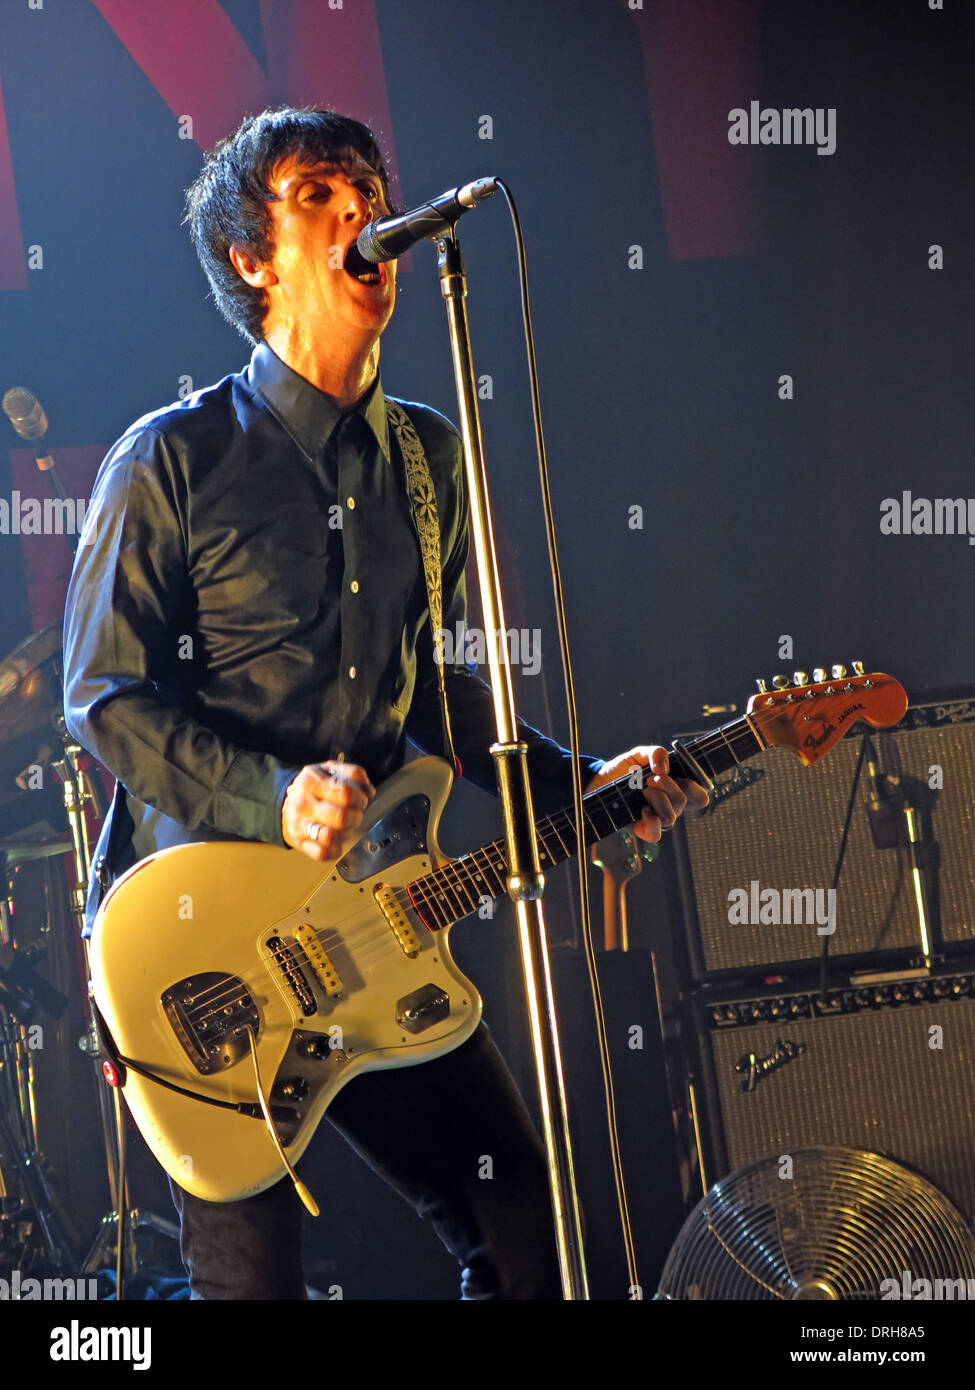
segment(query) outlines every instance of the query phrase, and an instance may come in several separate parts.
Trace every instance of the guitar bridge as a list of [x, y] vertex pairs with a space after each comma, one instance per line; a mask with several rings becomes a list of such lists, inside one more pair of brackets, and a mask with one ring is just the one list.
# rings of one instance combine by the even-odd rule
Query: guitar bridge
[[243, 981], [237, 977], [217, 972], [205, 972], [179, 981], [161, 995], [162, 1006], [178, 1040], [195, 1068], [203, 1076], [229, 1068], [250, 1052], [245, 1026], [251, 1026], [258, 1037], [258, 1010]]
[[280, 936], [274, 935], [268, 938], [266, 944], [283, 976], [286, 983], [303, 1015], [309, 1017], [317, 1012], [317, 1006], [312, 989], [292, 950]]

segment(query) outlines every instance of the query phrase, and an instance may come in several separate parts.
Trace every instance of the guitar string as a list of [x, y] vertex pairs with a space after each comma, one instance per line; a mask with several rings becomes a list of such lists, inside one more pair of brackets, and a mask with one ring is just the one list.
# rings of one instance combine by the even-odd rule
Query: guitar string
[[[466, 873], [476, 891], [478, 885], [465, 861], [466, 855], [462, 860], [452, 861], [406, 885], [392, 885], [393, 894], [401, 908], [417, 913], [426, 924], [409, 891], [411, 886], [433, 921], [432, 931], [441, 930], [477, 910], [480, 894], [473, 900], [459, 875]], [[312, 929], [323, 949], [354, 951], [356, 961], [364, 962], [377, 952], [393, 949], [396, 944], [387, 925], [381, 927], [374, 917], [368, 925], [372, 930], [327, 928], [323, 930]], [[187, 1021], [198, 1022], [205, 1015], [240, 1002], [251, 991], [225, 979], [196, 994], [191, 1008], [186, 1011]], [[504, 864], [500, 854], [494, 863], [489, 856], [490, 846], [474, 853], [483, 854], [488, 873], [494, 873], [500, 882]], [[425, 882], [438, 877], [438, 887], [426, 888]], [[275, 961], [282, 973], [287, 976], [287, 963]], [[293, 968], [303, 970], [302, 962], [292, 957]], [[456, 887], [446, 881], [451, 873], [457, 876]], [[492, 886], [482, 869], [481, 875], [484, 885]], [[366, 943], [371, 939], [374, 944], [371, 949]], [[491, 893], [492, 899], [500, 894]]]
[[[433, 918], [434, 924], [430, 930], [441, 930], [477, 910], [481, 894], [473, 902], [459, 875], [466, 873], [476, 893], [478, 885], [466, 862], [480, 854], [484, 857], [487, 873], [496, 875], [499, 881], [506, 865], [496, 842], [419, 877], [406, 886], [394, 886], [392, 893], [401, 907], [423, 917], [416, 903], [417, 897]], [[370, 953], [364, 942], [371, 936], [378, 949], [392, 948], [387, 928], [379, 928], [365, 936], [360, 932], [327, 928], [321, 931], [312, 929], [323, 949], [355, 949], [356, 957], [361, 960]], [[240, 1003], [250, 991], [223, 980], [194, 997], [193, 1007], [186, 1014], [188, 1021], [199, 1021], [205, 1014]], [[563, 810], [539, 822], [540, 839], [547, 833], [554, 833], [565, 856], [571, 853], [558, 826], [561, 819], [574, 842], [574, 820]], [[615, 796], [628, 779], [624, 778], [593, 793], [598, 810], [609, 816], [612, 827], [617, 828], [606, 806], [599, 803]], [[589, 831], [597, 836], [601, 832], [587, 813], [583, 818]], [[287, 975], [287, 964], [275, 961], [282, 973]], [[293, 961], [293, 969], [302, 970], [301, 961]], [[480, 870], [482, 885], [485, 880], [484, 870]], [[501, 894], [491, 893], [492, 900]]]
[[[459, 876], [465, 872], [476, 889], [478, 885], [465, 861], [471, 856], [465, 856], [405, 885], [392, 886], [393, 895], [404, 910], [416, 912], [425, 928], [433, 932], [441, 930], [476, 911], [481, 894], [474, 901]], [[394, 950], [396, 944], [388, 928], [371, 919], [372, 931], [329, 928], [322, 930], [311, 928], [324, 949], [354, 951], [356, 962], [364, 962], [376, 954]], [[185, 1012], [188, 1022], [198, 1023], [207, 1015], [241, 1002], [251, 992], [246, 985], [223, 979], [194, 997], [193, 1006]], [[492, 861], [487, 847], [475, 852], [484, 856], [488, 872], [494, 875], [501, 886], [505, 863], [496, 846], [492, 845], [497, 857]], [[433, 920], [433, 927], [428, 927], [410, 892], [411, 887]], [[301, 961], [294, 959], [289, 943], [288, 949], [294, 970], [305, 971]], [[439, 886], [428, 889], [423, 884], [439, 877]], [[287, 963], [275, 961], [282, 973], [287, 977]], [[482, 885], [493, 886], [481, 870]], [[503, 891], [502, 887], [490, 895], [492, 900], [500, 896]], [[447, 881], [455, 875], [456, 886]], [[371, 939], [372, 947], [366, 944]]]
[[[498, 847], [494, 841], [491, 846], [486, 846], [411, 881], [409, 885], [394, 886], [393, 894], [401, 908], [414, 910], [423, 919], [415, 903], [418, 896], [435, 918], [434, 931], [441, 930], [477, 910], [477, 903], [463, 900], [469, 891], [460, 880], [460, 875], [466, 872], [475, 892], [479, 884], [467, 865], [467, 860], [475, 860], [478, 854], [485, 856], [487, 872], [499, 875], [506, 866], [502, 856], [498, 865], [488, 856]], [[703, 736], [688, 746], [687, 751], [692, 757], [707, 757], [709, 753], [724, 745], [738, 761], [728, 731], [742, 737], [751, 733], [746, 719], [742, 717]], [[236, 991], [222, 981], [195, 997], [193, 1009], [188, 1016], [197, 1017], [203, 1012], [241, 1001], [249, 991]], [[365, 937], [360, 933], [327, 928], [322, 931], [312, 928], [324, 950], [328, 941], [333, 949], [351, 949], [355, 940], [358, 958], [363, 958]], [[574, 819], [563, 809], [539, 823], [539, 839], [548, 831], [555, 834], [566, 857], [571, 853], [560, 832], [559, 821], [564, 822], [574, 841]], [[594, 806], [608, 815], [609, 811], [604, 802], [626, 786], [630, 790], [627, 776], [592, 793]], [[757, 723], [767, 724], [773, 716], [773, 710], [756, 709], [750, 717]], [[390, 945], [386, 931], [377, 929], [369, 934], [379, 946]], [[584, 823], [591, 832], [599, 834], [591, 816], [584, 812]], [[428, 890], [425, 885], [436, 879], [438, 885]], [[444, 913], [447, 920], [441, 923], [435, 917]], [[457, 906], [451, 905], [448, 892], [456, 899]], [[294, 961], [294, 969], [302, 969], [300, 962]], [[484, 870], [479, 873], [483, 887]], [[329, 942], [329, 932], [335, 935]], [[777, 710], [786, 702], [780, 701]], [[494, 893], [491, 900], [501, 895]]]
[[[354, 950], [356, 959], [361, 962], [367, 959], [378, 950], [391, 949], [396, 945], [387, 926], [380, 926], [374, 917], [369, 924], [373, 929], [369, 931], [329, 928], [323, 930], [311, 929], [324, 948]], [[434, 919], [434, 932], [476, 911], [477, 901], [465, 902], [462, 895], [470, 892], [460, 883], [450, 891], [457, 902], [455, 907], [444, 894], [422, 888], [417, 894]], [[199, 1021], [204, 1015], [242, 1001], [250, 991], [224, 979], [194, 996], [193, 1005], [186, 1013], [188, 1021]], [[406, 885], [393, 886], [393, 893], [402, 909], [417, 911]], [[473, 884], [474, 880], [463, 861], [452, 861], [424, 879], [452, 869], [467, 873]], [[282, 973], [287, 976], [287, 963], [275, 961]], [[303, 970], [302, 962], [291, 957], [294, 969]], [[419, 889], [423, 882], [421, 878], [412, 881]], [[375, 943], [371, 951], [366, 944], [370, 939]], [[447, 916], [444, 922], [436, 920], [441, 914]]]
[[[426, 889], [423, 881], [441, 875], [441, 883], [446, 883], [445, 872], [466, 873], [472, 884], [477, 887], [474, 877], [463, 860], [456, 860], [412, 881], [418, 897], [434, 919], [434, 930], [441, 929], [476, 910], [477, 901], [465, 901], [464, 896], [470, 892], [458, 878], [458, 887], [448, 886], [456, 904], [439, 888]], [[389, 927], [375, 925], [371, 932], [346, 928], [343, 932], [333, 927], [322, 930], [311, 928], [323, 949], [354, 949], [359, 960], [369, 955], [369, 947], [364, 945], [371, 937], [379, 947], [389, 942]], [[186, 1016], [197, 1019], [204, 1012], [227, 1006], [244, 998], [242, 991], [223, 979], [194, 996], [193, 1007]], [[400, 907], [418, 911], [406, 886], [394, 885], [392, 889]], [[286, 963], [276, 962], [283, 973], [287, 973]], [[300, 960], [292, 962], [296, 968], [303, 969]], [[442, 922], [437, 920], [442, 914], [447, 918]], [[498, 869], [487, 860], [488, 868]], [[482, 872], [482, 880], [489, 885]]]

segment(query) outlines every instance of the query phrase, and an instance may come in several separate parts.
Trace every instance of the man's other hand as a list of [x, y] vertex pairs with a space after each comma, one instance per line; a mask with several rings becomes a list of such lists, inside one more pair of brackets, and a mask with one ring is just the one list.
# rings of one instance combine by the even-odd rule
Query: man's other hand
[[701, 810], [708, 804], [708, 792], [697, 783], [686, 779], [672, 779], [669, 775], [669, 762], [667, 750], [660, 746], [641, 746], [620, 754], [604, 763], [600, 771], [584, 790], [591, 791], [621, 778], [632, 769], [639, 767], [647, 770], [643, 776], [643, 794], [647, 804], [633, 828], [636, 837], [651, 843], [659, 842], [664, 830], [669, 830], [686, 808]]
[[317, 862], [338, 857], [356, 838], [355, 833], [363, 820], [363, 813], [376, 793], [365, 770], [357, 765], [330, 761], [303, 767], [288, 787], [282, 808], [282, 832], [286, 844], [303, 852]]

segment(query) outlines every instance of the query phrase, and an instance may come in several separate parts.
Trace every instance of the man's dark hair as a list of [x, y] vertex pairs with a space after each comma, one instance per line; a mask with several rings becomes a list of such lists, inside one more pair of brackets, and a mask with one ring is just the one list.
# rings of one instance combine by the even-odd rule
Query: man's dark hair
[[383, 157], [372, 131], [358, 121], [324, 109], [285, 107], [246, 117], [236, 132], [218, 142], [206, 155], [202, 170], [187, 191], [185, 221], [189, 224], [191, 236], [219, 310], [228, 321], [253, 343], [261, 340], [268, 304], [265, 290], [249, 286], [235, 270], [228, 256], [229, 248], [235, 243], [265, 261], [274, 251], [273, 226], [267, 204], [274, 199], [268, 183], [277, 165], [289, 155], [308, 163], [331, 161], [341, 163], [353, 154], [364, 160], [380, 177], [388, 206], [388, 176]]

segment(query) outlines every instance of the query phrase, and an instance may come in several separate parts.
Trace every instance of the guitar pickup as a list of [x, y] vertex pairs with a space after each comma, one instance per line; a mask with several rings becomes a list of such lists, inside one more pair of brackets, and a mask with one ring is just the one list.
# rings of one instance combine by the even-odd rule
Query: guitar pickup
[[414, 958], [420, 954], [421, 946], [419, 937], [408, 917], [405, 909], [396, 896], [396, 889], [388, 885], [378, 885], [374, 890], [374, 897], [387, 923], [404, 953], [409, 958]]
[[295, 928], [295, 939], [304, 952], [315, 974], [329, 997], [336, 998], [342, 995], [343, 989], [341, 980], [313, 927], [303, 923]]

